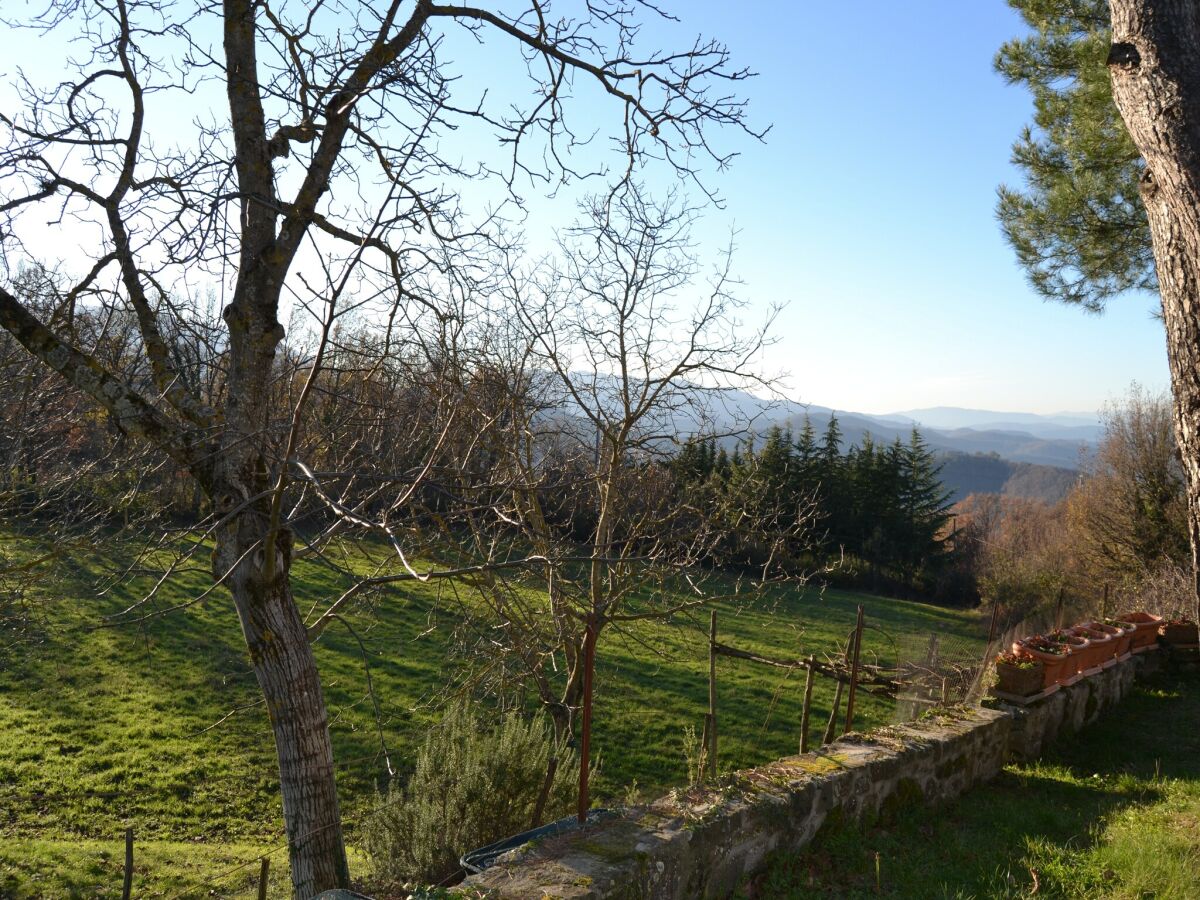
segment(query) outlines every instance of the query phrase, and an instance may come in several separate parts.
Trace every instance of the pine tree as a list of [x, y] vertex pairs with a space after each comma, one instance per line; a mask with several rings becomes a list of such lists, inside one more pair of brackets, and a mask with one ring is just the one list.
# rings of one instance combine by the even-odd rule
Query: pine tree
[[822, 440], [819, 460], [816, 470], [819, 478], [822, 514], [828, 529], [827, 549], [832, 552], [846, 545], [850, 537], [850, 516], [844, 482], [845, 465], [841, 453], [842, 434], [836, 415], [832, 412]]
[[717, 451], [713, 466], [713, 476], [722, 482], [727, 482], [730, 476], [731, 466], [729, 456], [725, 448], [722, 446]]
[[940, 480], [941, 466], [918, 430], [913, 428], [908, 446], [902, 448], [900, 457], [903, 488], [901, 498], [905, 530], [909, 536], [903, 561], [908, 576], [912, 577], [943, 562], [948, 552], [945, 529], [950, 517], [951, 496]]
[[842, 434], [836, 413], [831, 413], [823, 439], [822, 446], [822, 457], [827, 465], [836, 466], [841, 456], [841, 450]]
[[1035, 105], [1034, 124], [1025, 128], [1013, 148], [1013, 162], [1025, 175], [1025, 189], [1000, 187], [997, 214], [1006, 236], [1035, 289], [1046, 297], [1100, 309], [1108, 299], [1130, 289], [1156, 289], [1154, 262], [1146, 213], [1139, 199], [1138, 184], [1145, 167], [1113, 102], [1107, 59], [1111, 42], [1108, 0], [1008, 0], [1031, 28], [1031, 35], [1004, 43], [995, 60], [996, 69], [1012, 84], [1022, 85], [1032, 93]]

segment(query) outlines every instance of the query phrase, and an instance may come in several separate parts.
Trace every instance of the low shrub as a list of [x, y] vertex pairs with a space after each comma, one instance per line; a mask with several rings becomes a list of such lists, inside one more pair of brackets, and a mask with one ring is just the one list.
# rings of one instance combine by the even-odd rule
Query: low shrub
[[403, 788], [393, 781], [364, 825], [361, 842], [371, 858], [376, 879], [389, 884], [439, 884], [452, 878], [459, 870], [458, 858], [466, 852], [529, 828], [545, 778], [550, 757], [555, 756], [559, 763], [543, 815], [547, 821], [563, 816], [575, 805], [578, 763], [574, 751], [556, 747], [549, 728], [541, 718], [529, 720], [515, 714], [505, 715], [498, 724], [487, 722], [468, 706], [458, 705], [450, 709], [441, 723], [429, 731], [418, 753], [415, 770]]

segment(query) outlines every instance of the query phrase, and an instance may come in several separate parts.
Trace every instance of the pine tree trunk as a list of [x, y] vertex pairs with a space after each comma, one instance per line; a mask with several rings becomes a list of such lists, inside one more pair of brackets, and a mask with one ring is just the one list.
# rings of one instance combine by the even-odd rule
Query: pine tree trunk
[[1200, 6], [1193, 0], [1111, 0], [1113, 41], [1108, 60], [1114, 98], [1132, 138], [1147, 165], [1140, 189], [1151, 229], [1164, 320], [1175, 407], [1175, 429], [1187, 482], [1189, 528], [1192, 551], [1196, 616], [1200, 620]]
[[[252, 550], [235, 568], [231, 589], [258, 684], [264, 698], [275, 741], [294, 896], [306, 900], [327, 889], [349, 886], [349, 871], [345, 855], [327, 713], [315, 658], [289, 585], [290, 533], [284, 531], [278, 541], [280, 569], [270, 586], [257, 577], [261, 557]], [[234, 547], [223, 552], [219, 549], [217, 558], [229, 558]]]

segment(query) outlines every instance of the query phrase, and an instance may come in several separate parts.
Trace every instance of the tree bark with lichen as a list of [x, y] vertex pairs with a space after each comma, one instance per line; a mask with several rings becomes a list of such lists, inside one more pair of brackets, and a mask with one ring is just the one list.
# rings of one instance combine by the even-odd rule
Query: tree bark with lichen
[[1174, 399], [1174, 423], [1188, 488], [1188, 516], [1198, 620], [1200, 616], [1200, 7], [1192, 0], [1111, 0], [1112, 44], [1107, 60], [1115, 102], [1146, 165], [1139, 189], [1147, 213], [1154, 250]]

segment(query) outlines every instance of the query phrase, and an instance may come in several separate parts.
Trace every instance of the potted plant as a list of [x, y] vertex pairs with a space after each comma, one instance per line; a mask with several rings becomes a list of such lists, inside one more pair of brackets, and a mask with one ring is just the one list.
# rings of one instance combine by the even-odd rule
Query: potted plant
[[1012, 648], [1014, 652], [1025, 652], [1043, 664], [1043, 689], [1064, 682], [1069, 676], [1067, 669], [1069, 661], [1069, 651], [1066, 646], [1049, 640], [1041, 635], [1033, 635], [1015, 643]]
[[1102, 623], [1117, 630], [1118, 634], [1116, 638], [1117, 645], [1115, 649], [1117, 658], [1125, 658], [1130, 652], [1136, 629], [1136, 625], [1111, 618], [1106, 618]]
[[998, 682], [996, 687], [998, 691], [1017, 696], [1029, 696], [1040, 692], [1047, 686], [1044, 682], [1044, 667], [1042, 662], [1025, 650], [1010, 650], [997, 655], [995, 659]]
[[1089, 644], [1084, 655], [1085, 661], [1084, 668], [1099, 668], [1114, 656], [1114, 642], [1111, 634], [1087, 624], [1081, 624], [1068, 629], [1069, 633], [1088, 640]]
[[1088, 639], [1071, 633], [1065, 629], [1057, 629], [1046, 634], [1045, 638], [1049, 641], [1064, 647], [1068, 652], [1068, 660], [1065, 672], [1068, 680], [1072, 683], [1074, 678], [1090, 667], [1090, 657], [1088, 651], [1090, 643]]
[[1162, 627], [1162, 634], [1166, 642], [1174, 647], [1185, 646], [1194, 646], [1200, 643], [1200, 636], [1196, 622], [1186, 618], [1168, 620]]
[[1141, 611], [1136, 611], [1117, 616], [1120, 620], [1134, 625], [1136, 629], [1133, 639], [1132, 647], [1133, 651], [1152, 646], [1156, 643], [1159, 628], [1162, 623], [1161, 617]]
[[1124, 629], [1098, 620], [1085, 621], [1081, 626], [1090, 632], [1104, 635], [1108, 640], [1102, 643], [1105, 648], [1102, 662], [1107, 663], [1122, 654], [1121, 647], [1124, 640]]

